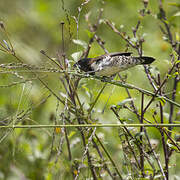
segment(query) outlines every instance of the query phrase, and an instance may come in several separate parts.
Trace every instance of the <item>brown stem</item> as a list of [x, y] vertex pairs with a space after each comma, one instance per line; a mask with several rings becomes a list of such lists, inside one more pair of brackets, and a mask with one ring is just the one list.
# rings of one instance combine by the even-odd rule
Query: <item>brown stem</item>
[[[143, 146], [143, 135], [142, 134], [144, 130], [144, 127], [140, 127], [140, 134], [141, 132], [140, 141], [140, 159], [141, 169], [142, 177], [145, 177], [144, 168], [144, 161]], [[143, 114], [144, 110], [143, 112], [144, 102], [144, 93], [142, 93], [141, 104], [141, 114], [140, 123], [143, 124], [143, 120], [144, 112]]]
[[[172, 100], [175, 101], [176, 94], [178, 82], [179, 82], [179, 78], [177, 74], [176, 77], [174, 79], [174, 83], [172, 96]], [[170, 108], [169, 119], [169, 123], [172, 124], [173, 123], [173, 119], [174, 105], [172, 104], [170, 104]], [[172, 127], [167, 128], [169, 129], [169, 136], [171, 136], [171, 133]]]
[[[169, 179], [168, 175], [169, 177], [169, 171], [168, 164], [169, 162], [168, 151], [164, 134], [165, 133], [161, 130], [163, 129], [160, 129], [161, 137], [163, 148], [164, 155], [165, 165], [165, 172], [166, 178], [167, 180]], [[160, 107], [160, 115], [161, 123], [163, 124], [164, 123], [163, 116], [163, 108], [161, 104], [162, 103], [159, 103]]]

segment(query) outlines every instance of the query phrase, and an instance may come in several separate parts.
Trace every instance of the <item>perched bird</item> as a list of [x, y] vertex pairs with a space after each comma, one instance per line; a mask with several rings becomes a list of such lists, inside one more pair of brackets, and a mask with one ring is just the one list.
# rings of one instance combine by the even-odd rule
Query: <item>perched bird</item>
[[75, 62], [74, 67], [78, 67], [81, 70], [93, 75], [109, 77], [114, 75], [121, 71], [128, 69], [137, 65], [141, 65], [150, 64], [155, 60], [153, 57], [141, 56], [143, 57], [134, 57], [130, 55], [133, 53], [127, 52], [123, 53], [119, 52], [116, 52], [112, 53], [108, 53], [101, 56], [99, 56], [95, 58], [88, 58], [80, 59], [76, 64]]

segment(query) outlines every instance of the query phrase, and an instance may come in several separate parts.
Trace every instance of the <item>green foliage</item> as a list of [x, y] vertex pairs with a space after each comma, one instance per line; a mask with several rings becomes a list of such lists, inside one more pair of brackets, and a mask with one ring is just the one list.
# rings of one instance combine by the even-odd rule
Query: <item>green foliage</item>
[[[162, 6], [156, 1], [97, 1], [93, 0], [87, 1], [47, 1], [41, 0], [23, 1], [1, 0], [0, 7], [0, 62], [0, 126], [12, 125], [53, 124], [75, 124], [118, 123], [122, 124], [129, 123], [179, 123], [179, 115], [180, 111], [176, 104], [180, 104], [179, 68], [180, 58], [178, 46], [180, 38], [179, 29], [179, 1], [162, 1]], [[0, 168], [0, 179], [77, 179], [124, 179], [128, 177], [132, 179], [163, 179], [167, 176], [174, 178], [179, 176], [179, 128], [110, 128], [86, 128], [56, 128], [52, 129], [32, 128], [27, 129], [1, 128], [0, 137], [0, 157], [1, 161]], [[102, 78], [87, 76], [79, 73], [72, 65], [82, 57], [94, 57], [108, 52], [128, 51], [137, 56], [144, 55], [156, 57], [156, 61], [149, 67], [137, 67], [121, 73], [114, 80], [100, 81]], [[147, 91], [153, 93], [147, 97]], [[164, 170], [168, 170], [168, 174], [163, 174]], [[143, 93], [142, 89], [148, 90]], [[172, 102], [167, 102], [168, 98]], [[61, 38], [62, 28], [63, 33]]]

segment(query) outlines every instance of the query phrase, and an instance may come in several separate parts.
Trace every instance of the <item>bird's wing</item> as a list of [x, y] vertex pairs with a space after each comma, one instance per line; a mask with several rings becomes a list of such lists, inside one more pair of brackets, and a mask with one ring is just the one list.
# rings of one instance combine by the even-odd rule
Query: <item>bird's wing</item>
[[114, 53], [109, 53], [93, 58], [91, 58], [90, 63], [94, 63], [92, 62], [100, 60], [106, 57], [107, 56], [113, 57], [116, 56], [123, 56], [121, 55], [128, 56], [129, 56], [133, 53], [131, 52], [112, 52]]
[[131, 52], [115, 52], [107, 54], [112, 57], [115, 56], [119, 56], [124, 55], [125, 56], [129, 56], [133, 53]]

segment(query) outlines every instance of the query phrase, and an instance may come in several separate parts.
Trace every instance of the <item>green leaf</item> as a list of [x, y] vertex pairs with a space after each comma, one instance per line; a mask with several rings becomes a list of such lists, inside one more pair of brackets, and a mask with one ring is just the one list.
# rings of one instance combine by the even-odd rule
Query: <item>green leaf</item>
[[95, 32], [91, 32], [87, 30], [86, 31], [86, 32], [88, 36], [90, 39], [94, 36]]
[[175, 33], [176, 41], [180, 41], [180, 38], [179, 33], [175, 32], [177, 33]]
[[154, 178], [154, 179], [158, 179], [159, 180], [162, 176], [160, 173], [159, 175], [155, 175]]
[[158, 97], [156, 98], [159, 102], [160, 100], [161, 105], [164, 106], [166, 102], [163, 97]]
[[52, 175], [53, 174], [49, 173], [47, 174], [45, 179], [48, 180], [52, 180], [53, 178], [52, 179]]
[[84, 84], [82, 87], [85, 91], [85, 92], [89, 98], [92, 97], [91, 90], [90, 92], [89, 88], [87, 88]]
[[122, 106], [125, 105], [125, 104], [130, 102], [134, 99], [130, 98], [128, 98], [120, 102], [116, 105], [114, 105], [114, 107], [119, 109], [124, 107]]
[[164, 20], [163, 18], [163, 22], [166, 22], [164, 23], [169, 24], [169, 21], [168, 20]]
[[[167, 144], [169, 147], [170, 148], [176, 151], [177, 152], [179, 152], [178, 148], [172, 144], [173, 143], [169, 140], [167, 140]], [[177, 146], [179, 146], [179, 144], [180, 143], [176, 142]]]
[[118, 105], [123, 105], [127, 103], [132, 101], [134, 99], [132, 98], [128, 98], [124, 100], [123, 101], [118, 103]]
[[87, 49], [88, 46], [86, 42], [82, 40], [76, 39], [71, 40], [74, 42], [72, 43], [74, 43], [81, 46], [85, 49]]
[[83, 52], [81, 51], [77, 52], [76, 52], [71, 55], [74, 60], [74, 61], [78, 61], [80, 58]]
[[178, 56], [177, 52], [173, 50], [172, 52], [176, 62], [177, 59], [178, 61]]
[[180, 11], [179, 11], [172, 16], [180, 16]]
[[172, 73], [174, 74], [169, 75], [168, 73], [167, 77], [168, 75], [168, 79], [172, 79], [179, 75], [179, 73], [177, 72]]
[[171, 2], [173, 3], [168, 3], [168, 5], [174, 6], [180, 8], [180, 3]]
[[144, 132], [139, 132], [135, 134], [136, 139], [137, 138], [145, 135]]
[[139, 39], [132, 37], [134, 38], [131, 38], [132, 43], [133, 42], [137, 42], [138, 40]]
[[69, 139], [74, 136], [77, 132], [75, 131], [71, 131], [69, 135], [68, 136]]

